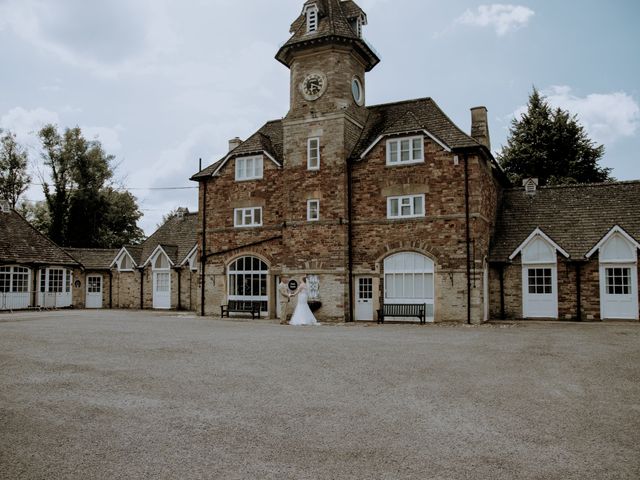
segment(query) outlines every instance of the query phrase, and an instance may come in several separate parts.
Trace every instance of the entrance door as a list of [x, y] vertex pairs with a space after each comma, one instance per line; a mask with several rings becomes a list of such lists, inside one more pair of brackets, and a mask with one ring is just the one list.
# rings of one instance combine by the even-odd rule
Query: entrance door
[[373, 279], [370, 277], [362, 277], [356, 279], [356, 295], [355, 316], [355, 320], [360, 321], [373, 321]]
[[103, 277], [100, 275], [91, 275], [87, 276], [86, 295], [86, 309], [101, 309], [103, 306]]
[[540, 265], [533, 267], [523, 267], [523, 318], [558, 318], [557, 270], [556, 265]]
[[601, 278], [601, 297], [602, 301], [601, 312], [602, 319], [638, 319], [638, 302], [636, 265], [601, 265], [600, 280]]
[[153, 309], [171, 309], [171, 287], [170, 272], [155, 271], [153, 274]]

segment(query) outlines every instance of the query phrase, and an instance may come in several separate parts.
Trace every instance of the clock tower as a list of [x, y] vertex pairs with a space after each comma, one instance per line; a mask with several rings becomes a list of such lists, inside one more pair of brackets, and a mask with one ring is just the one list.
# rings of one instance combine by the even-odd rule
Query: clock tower
[[[283, 146], [283, 174], [287, 179], [284, 192], [288, 205], [284, 214], [286, 229], [282, 239], [286, 251], [292, 252], [286, 271], [318, 275], [324, 312], [341, 312], [348, 321], [351, 299], [349, 284], [349, 190], [347, 162], [364, 127], [368, 114], [365, 104], [365, 74], [379, 63], [379, 58], [363, 39], [362, 30], [367, 21], [365, 13], [353, 0], [307, 0], [300, 15], [291, 26], [292, 37], [277, 52], [276, 59], [290, 69], [290, 105], [288, 113], [282, 122]], [[332, 304], [324, 305], [325, 300]]]

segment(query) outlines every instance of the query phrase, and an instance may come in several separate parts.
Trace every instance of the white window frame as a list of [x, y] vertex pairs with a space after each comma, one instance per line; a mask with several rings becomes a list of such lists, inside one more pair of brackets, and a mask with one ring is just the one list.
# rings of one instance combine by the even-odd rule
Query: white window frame
[[[426, 198], [425, 194], [419, 194], [417, 195], [395, 196], [387, 197], [387, 218], [391, 219], [425, 218], [426, 214]], [[422, 213], [415, 214], [415, 199], [419, 197], [422, 201]], [[398, 201], [398, 215], [392, 215], [392, 204], [394, 201]], [[402, 207], [409, 207], [411, 213], [407, 215], [402, 214]], [[407, 202], [408, 204], [403, 205], [403, 202]]]
[[[235, 163], [235, 181], [246, 181], [263, 179], [264, 174], [264, 163], [262, 155], [257, 156], [243, 157], [236, 158]], [[249, 173], [248, 165], [251, 164], [251, 173]]]
[[[320, 220], [320, 199], [311, 199], [307, 201], [307, 221], [311, 222], [315, 222]], [[315, 204], [315, 217], [312, 215], [313, 211], [313, 207]]]
[[[248, 208], [238, 208], [234, 209], [234, 227], [239, 228], [244, 228], [261, 227], [263, 223], [262, 207], [250, 207]], [[256, 221], [256, 212], [259, 211], [259, 215], [260, 221]], [[240, 219], [240, 223], [239, 220], [239, 213], [241, 214]]]
[[[134, 270], [133, 267], [133, 262], [131, 258], [126, 254], [124, 254], [118, 263], [118, 271], [121, 272], [131, 272]], [[130, 268], [123, 268], [123, 262], [128, 261], [130, 265]]]
[[[417, 135], [419, 136], [400, 137], [386, 140], [386, 162], [387, 166], [392, 166], [425, 163], [424, 148], [424, 135]], [[402, 160], [402, 142], [406, 141], [409, 141], [409, 160]], [[415, 159], [413, 154], [416, 150], [414, 147], [414, 142], [419, 139], [420, 149], [420, 153], [419, 158]], [[392, 153], [392, 145], [396, 147], [397, 158], [393, 158]]]
[[318, 27], [318, 10], [316, 6], [311, 6], [306, 13], [306, 17], [307, 33], [313, 33], [317, 31]]
[[[320, 170], [321, 155], [320, 150], [320, 137], [313, 137], [308, 139], [307, 146], [307, 166], [308, 170], [315, 171]], [[313, 164], [315, 160], [315, 165]]]

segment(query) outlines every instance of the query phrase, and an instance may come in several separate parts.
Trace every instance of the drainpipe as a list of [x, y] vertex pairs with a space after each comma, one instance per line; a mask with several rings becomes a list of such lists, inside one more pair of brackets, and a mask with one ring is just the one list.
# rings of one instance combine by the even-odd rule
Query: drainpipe
[[469, 160], [468, 153], [464, 152], [464, 170], [465, 192], [465, 207], [466, 229], [466, 257], [467, 291], [467, 324], [471, 324], [471, 243], [470, 220], [470, 211], [469, 172], [468, 164]]
[[182, 310], [181, 293], [181, 270], [178, 268], [175, 269], [178, 279], [178, 299], [177, 310], [180, 311]]
[[582, 264], [576, 261], [576, 299], [577, 311], [576, 318], [578, 322], [582, 322], [581, 294], [581, 270]]
[[352, 207], [353, 204], [352, 199], [352, 163], [347, 159], [347, 199], [348, 203], [347, 222], [348, 258], [348, 286], [349, 308], [349, 315], [348, 322], [353, 322], [354, 318], [353, 275], [353, 237], [352, 220], [353, 222]]
[[113, 272], [110, 268], [109, 273], [109, 309], [113, 309]]
[[202, 212], [202, 225], [201, 258], [201, 316], [205, 317], [205, 283], [206, 255], [206, 226], [207, 204], [207, 189], [208, 181], [205, 179], [202, 184], [204, 185], [203, 189]]
[[505, 307], [504, 283], [504, 270], [505, 266], [502, 262], [499, 266], [499, 272], [500, 294], [500, 312], [501, 320], [506, 320]]
[[144, 311], [144, 267], [139, 267], [140, 273], [140, 309]]

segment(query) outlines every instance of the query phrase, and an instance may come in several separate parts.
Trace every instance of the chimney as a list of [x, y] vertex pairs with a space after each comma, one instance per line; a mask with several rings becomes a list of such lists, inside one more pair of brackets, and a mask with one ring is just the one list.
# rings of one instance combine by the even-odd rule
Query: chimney
[[242, 144], [242, 140], [238, 137], [232, 138], [234, 139], [229, 140], [229, 152], [233, 151], [236, 148]]
[[471, 137], [490, 150], [491, 148], [489, 131], [486, 106], [471, 108]]

